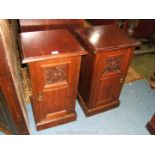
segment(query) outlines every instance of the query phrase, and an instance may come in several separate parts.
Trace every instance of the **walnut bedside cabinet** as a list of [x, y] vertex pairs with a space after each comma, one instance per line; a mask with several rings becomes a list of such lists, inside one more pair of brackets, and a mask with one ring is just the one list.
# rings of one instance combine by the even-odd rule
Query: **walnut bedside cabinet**
[[86, 50], [89, 54], [82, 57], [80, 77], [79, 81], [78, 96], [79, 101], [82, 108], [86, 115], [86, 116], [90, 116], [97, 113], [119, 106], [120, 100], [119, 102], [119, 97], [121, 90], [133, 53], [134, 47], [140, 43], [131, 38], [126, 34], [117, 26], [107, 25], [109, 26], [98, 26], [86, 28], [77, 29], [75, 35], [81, 44]]
[[67, 30], [48, 30], [44, 31], [26, 32], [20, 34], [20, 43], [21, 47], [22, 63], [28, 64], [29, 71], [31, 80], [32, 90], [32, 98], [31, 98], [33, 110], [35, 118], [36, 126], [37, 130], [39, 130], [50, 127], [66, 123], [72, 121], [76, 120], [75, 103], [77, 92], [78, 83], [80, 67], [81, 59], [81, 55], [87, 54], [85, 51], [71, 33]]

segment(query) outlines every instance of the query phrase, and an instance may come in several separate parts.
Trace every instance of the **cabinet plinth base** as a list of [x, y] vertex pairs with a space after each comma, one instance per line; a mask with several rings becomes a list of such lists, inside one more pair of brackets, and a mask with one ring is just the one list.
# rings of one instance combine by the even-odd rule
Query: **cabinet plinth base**
[[[60, 117], [55, 119], [51, 119], [47, 121], [37, 122], [37, 119], [35, 115], [34, 116], [36, 124], [36, 128], [38, 131], [41, 130], [52, 127], [60, 125], [74, 121], [77, 119], [77, 115], [75, 111], [72, 113], [68, 114], [63, 117]], [[34, 106], [33, 99], [32, 97], [30, 98], [33, 111], [34, 111]]]
[[120, 102], [119, 100], [117, 101], [115, 101], [108, 103], [107, 104], [96, 107], [89, 109], [86, 105], [84, 101], [79, 92], [78, 93], [78, 100], [81, 107], [86, 116], [88, 117], [102, 112], [115, 108], [119, 106]]
[[77, 118], [76, 112], [74, 112], [74, 113], [66, 115], [67, 116], [59, 118], [52, 120], [46, 121], [39, 123], [36, 124], [36, 128], [37, 130], [41, 130], [52, 127], [60, 125], [71, 122], [76, 120]]

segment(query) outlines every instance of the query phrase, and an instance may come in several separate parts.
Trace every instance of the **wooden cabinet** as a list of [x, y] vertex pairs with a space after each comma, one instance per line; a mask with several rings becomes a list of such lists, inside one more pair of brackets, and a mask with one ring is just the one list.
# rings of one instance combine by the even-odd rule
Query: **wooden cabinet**
[[146, 126], [149, 132], [153, 135], [155, 135], [155, 112], [151, 119], [147, 124]]
[[82, 27], [84, 26], [85, 20], [81, 19], [20, 19], [19, 22], [19, 24], [21, 32], [39, 31], [46, 30], [62, 29], [66, 29], [73, 30], [77, 28]]
[[153, 19], [139, 19], [138, 22], [137, 26], [135, 27], [134, 32], [132, 36], [138, 38], [150, 38], [154, 35], [155, 31], [155, 20]]
[[117, 19], [87, 19], [87, 20], [90, 24], [94, 26], [105, 25], [116, 25], [117, 23]]
[[13, 123], [13, 121], [8, 110], [8, 108], [6, 104], [6, 100], [4, 95], [1, 89], [1, 86], [0, 88], [0, 130], [1, 130], [7, 134], [17, 134], [16, 128], [15, 127]]
[[16, 36], [12, 28], [9, 24], [8, 20], [2, 20], [1, 18], [0, 23], [0, 30], [1, 28], [0, 35], [0, 130], [1, 130], [7, 134], [29, 134], [29, 128], [28, 119], [26, 111], [26, 108], [24, 104], [24, 97], [22, 88], [21, 83], [20, 70], [18, 65], [19, 65], [17, 60], [18, 60], [16, 51], [18, 51], [16, 43], [15, 36]]
[[85, 50], [81, 46], [68, 30], [50, 30], [48, 31], [43, 31], [33, 32], [21, 33], [20, 37], [20, 41], [21, 45], [23, 58], [22, 61], [24, 63], [28, 63], [29, 68], [32, 87], [32, 92], [33, 94], [32, 99], [32, 103], [36, 124], [38, 130], [69, 122], [75, 120], [76, 120], [75, 103], [76, 98], [77, 94], [77, 90], [79, 74], [81, 59], [81, 55], [86, 54]]
[[130, 38], [122, 31], [116, 26], [95, 26], [97, 27], [84, 28], [76, 30], [75, 36], [87, 51], [89, 55], [83, 56], [82, 60], [80, 78], [78, 92], [79, 90], [78, 96], [80, 104], [84, 111], [87, 117], [89, 116], [118, 106], [120, 102], [119, 99], [120, 92], [125, 79], [126, 74], [132, 57], [134, 46], [138, 44], [135, 40]]

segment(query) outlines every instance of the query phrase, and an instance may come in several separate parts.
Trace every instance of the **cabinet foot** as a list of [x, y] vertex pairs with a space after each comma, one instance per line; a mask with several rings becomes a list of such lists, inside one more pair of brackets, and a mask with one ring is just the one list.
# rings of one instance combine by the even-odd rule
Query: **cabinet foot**
[[54, 120], [44, 121], [40, 123], [38, 123], [36, 124], [36, 128], [37, 130], [41, 130], [52, 127], [60, 125], [71, 122], [76, 120], [77, 118], [76, 112], [72, 113], [74, 114], [69, 114], [64, 117], [55, 119]]
[[155, 135], [155, 114], [154, 114], [151, 119], [147, 124], [146, 127], [150, 133], [150, 134]]
[[83, 99], [79, 93], [78, 91], [78, 100], [81, 107], [83, 111], [87, 117], [100, 113], [114, 108], [118, 107], [120, 103], [120, 101], [115, 101], [108, 103], [107, 104], [96, 107], [89, 109], [86, 105], [86, 104]]

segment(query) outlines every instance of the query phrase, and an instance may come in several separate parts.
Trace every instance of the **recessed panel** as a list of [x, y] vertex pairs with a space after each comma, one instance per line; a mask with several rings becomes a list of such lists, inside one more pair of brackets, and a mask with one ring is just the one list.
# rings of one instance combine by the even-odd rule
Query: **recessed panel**
[[106, 61], [106, 64], [103, 72], [104, 74], [114, 72], [120, 72], [121, 70], [121, 65], [123, 57], [123, 55], [115, 55], [117, 56], [113, 56], [107, 57], [105, 61]]
[[57, 112], [64, 111], [62, 110], [66, 109], [66, 104], [65, 100], [67, 96], [68, 90], [68, 88], [65, 88], [61, 89], [51, 90], [44, 92], [44, 98], [46, 98], [46, 102], [45, 100], [46, 105], [45, 107], [46, 111], [46, 115]]
[[108, 101], [109, 102], [113, 100], [113, 96], [115, 91], [115, 82], [116, 84], [115, 78], [111, 77], [113, 78], [106, 78], [101, 80], [100, 82], [100, 86], [98, 91], [97, 100], [96, 104], [98, 105], [103, 104], [105, 103], [106, 105]]

